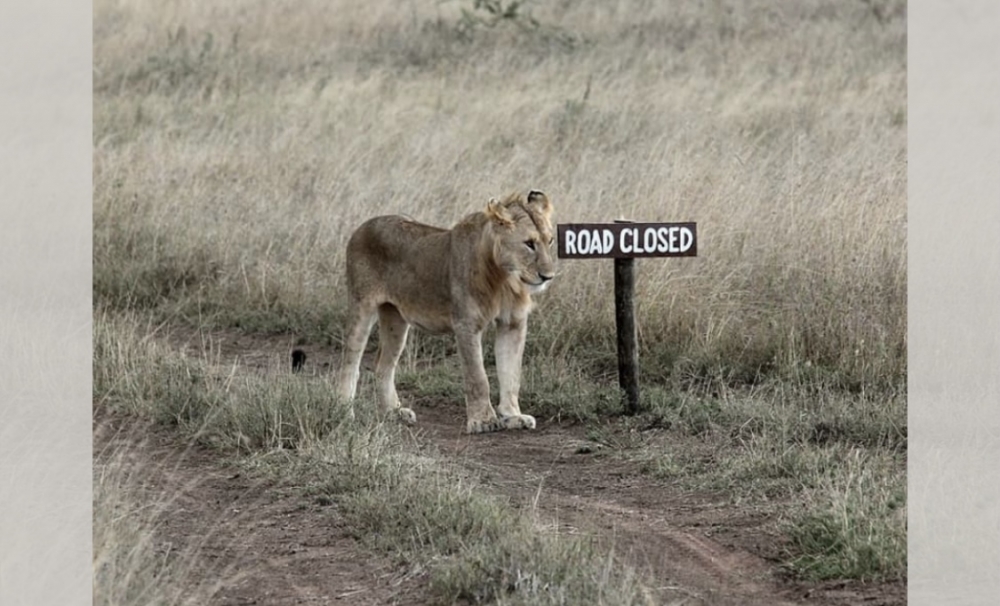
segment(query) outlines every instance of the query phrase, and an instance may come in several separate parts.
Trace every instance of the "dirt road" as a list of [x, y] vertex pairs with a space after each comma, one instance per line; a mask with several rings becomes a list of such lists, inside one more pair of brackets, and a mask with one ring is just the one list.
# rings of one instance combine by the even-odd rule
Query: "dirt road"
[[[587, 445], [586, 428], [541, 421], [538, 430], [467, 436], [459, 403], [435, 401], [417, 403], [417, 440], [479, 476], [482, 485], [511, 499], [517, 506], [534, 508], [540, 519], [567, 532], [595, 533], [607, 538], [619, 558], [648, 573], [664, 602], [697, 605], [767, 606], [797, 604], [840, 606], [859, 604], [888, 606], [906, 604], [906, 583], [801, 583], [783, 577], [776, 560], [782, 549], [782, 536], [776, 531], [774, 514], [738, 505], [728, 495], [690, 493], [652, 479], [631, 462]], [[148, 490], [179, 494], [167, 506], [160, 534], [161, 549], [199, 546], [202, 564], [194, 572], [201, 583], [219, 585], [212, 604], [435, 604], [428, 587], [426, 571], [405, 566], [384, 554], [373, 553], [356, 540], [338, 517], [335, 505], [320, 506], [285, 485], [255, 483], [209, 450], [184, 446], [178, 437], [166, 430], [122, 431], [123, 419], [95, 421], [95, 449], [114, 440], [130, 440], [137, 459], [159, 462], [149, 466]], [[266, 339], [220, 334], [212, 337], [225, 362], [237, 358], [248, 367], [265, 373], [281, 367], [274, 358], [287, 352], [285, 344]], [[311, 347], [308, 362], [320, 372], [332, 362], [332, 353]], [[202, 342], [189, 336], [172, 338], [176, 345], [201, 350]]]

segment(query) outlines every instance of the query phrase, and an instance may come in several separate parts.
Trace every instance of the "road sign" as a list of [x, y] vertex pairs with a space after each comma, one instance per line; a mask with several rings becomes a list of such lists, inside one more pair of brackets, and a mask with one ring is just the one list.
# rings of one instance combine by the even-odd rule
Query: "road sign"
[[614, 280], [619, 383], [624, 395], [626, 411], [631, 414], [639, 412], [638, 358], [637, 333], [634, 311], [634, 259], [644, 257], [692, 257], [697, 255], [697, 231], [695, 223], [636, 223], [618, 221], [613, 223], [561, 224], [557, 226], [557, 254], [560, 259], [583, 259], [614, 258]]

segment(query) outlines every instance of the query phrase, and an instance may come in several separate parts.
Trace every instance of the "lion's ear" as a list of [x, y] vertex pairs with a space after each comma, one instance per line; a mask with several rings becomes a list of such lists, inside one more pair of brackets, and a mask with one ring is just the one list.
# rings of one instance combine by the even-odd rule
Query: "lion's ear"
[[514, 225], [514, 221], [507, 208], [500, 204], [495, 198], [491, 198], [487, 205], [486, 212], [487, 216], [496, 224], [505, 227], [510, 227]]
[[536, 190], [531, 190], [527, 196], [527, 202], [528, 204], [536, 207], [542, 213], [547, 214], [551, 212], [551, 205], [547, 196], [543, 192]]

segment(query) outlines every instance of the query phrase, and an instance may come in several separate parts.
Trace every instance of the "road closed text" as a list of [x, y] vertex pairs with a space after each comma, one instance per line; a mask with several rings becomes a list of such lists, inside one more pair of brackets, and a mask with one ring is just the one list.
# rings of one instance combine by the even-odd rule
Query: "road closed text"
[[612, 224], [566, 224], [558, 226], [558, 254], [560, 258], [609, 258], [691, 256], [696, 256], [697, 250], [696, 223], [614, 223]]

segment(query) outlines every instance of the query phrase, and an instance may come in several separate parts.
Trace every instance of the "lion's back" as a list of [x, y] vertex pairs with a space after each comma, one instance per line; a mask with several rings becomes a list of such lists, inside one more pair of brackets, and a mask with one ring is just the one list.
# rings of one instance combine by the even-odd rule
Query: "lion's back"
[[[355, 301], [372, 296], [405, 306], [407, 301], [429, 303], [426, 296], [448, 291], [449, 230], [417, 222], [398, 215], [371, 218], [356, 229], [349, 239], [346, 256], [348, 288]], [[439, 303], [440, 296], [432, 296], [432, 300]]]

